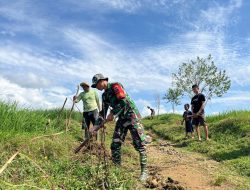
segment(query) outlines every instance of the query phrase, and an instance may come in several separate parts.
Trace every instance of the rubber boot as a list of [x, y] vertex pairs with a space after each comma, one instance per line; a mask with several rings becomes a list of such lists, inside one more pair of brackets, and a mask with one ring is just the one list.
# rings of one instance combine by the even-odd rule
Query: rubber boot
[[143, 182], [147, 180], [148, 175], [147, 166], [147, 157], [146, 152], [142, 151], [144, 152], [140, 152], [140, 158], [141, 170], [141, 174], [139, 179]]

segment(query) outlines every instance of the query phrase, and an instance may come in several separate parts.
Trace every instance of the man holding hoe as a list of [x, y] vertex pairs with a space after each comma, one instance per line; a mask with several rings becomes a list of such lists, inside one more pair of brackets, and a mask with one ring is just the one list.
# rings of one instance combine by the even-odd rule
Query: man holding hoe
[[[147, 157], [145, 144], [145, 140], [146, 136], [142, 125], [140, 122], [140, 114], [133, 100], [129, 96], [121, 84], [116, 82], [114, 83], [109, 83], [107, 77], [105, 77], [101, 74], [95, 74], [92, 80], [92, 87], [97, 89], [101, 91], [104, 90], [104, 92], [102, 95], [103, 107], [100, 115], [107, 121], [113, 121], [114, 117], [118, 118], [115, 129], [113, 135], [113, 139], [111, 144], [111, 148], [112, 158], [113, 163], [119, 166], [121, 163], [121, 146], [124, 141], [128, 131], [129, 130], [131, 134], [133, 141], [134, 148], [139, 152], [140, 158], [141, 173], [140, 178], [141, 181], [145, 181], [147, 178]], [[101, 125], [94, 125], [96, 126], [89, 131], [92, 133], [94, 133], [100, 129]], [[108, 107], [112, 107], [112, 109], [107, 117]]]
[[74, 96], [73, 99], [76, 102], [74, 103], [78, 103], [80, 101], [84, 102], [83, 103], [83, 115], [82, 128], [85, 132], [84, 137], [86, 140], [89, 136], [89, 132], [90, 122], [91, 122], [93, 126], [98, 118], [99, 113], [98, 110], [100, 110], [100, 104], [98, 95], [96, 91], [89, 88], [91, 87], [85, 82], [83, 82], [79, 85], [83, 88], [84, 91], [79, 94], [78, 96]]
[[155, 110], [149, 106], [146, 107], [150, 110], [151, 114], [151, 117], [149, 118], [153, 119], [155, 115]]

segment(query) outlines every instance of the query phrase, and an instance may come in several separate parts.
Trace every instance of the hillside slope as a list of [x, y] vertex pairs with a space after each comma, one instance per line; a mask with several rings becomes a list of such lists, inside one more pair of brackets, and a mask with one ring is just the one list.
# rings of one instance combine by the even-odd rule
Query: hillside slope
[[[114, 189], [118, 188], [127, 189], [134, 189], [135, 183], [132, 179], [132, 173], [123, 172], [122, 168], [115, 168], [108, 159], [107, 163], [108, 167], [103, 163], [104, 159], [104, 152], [99, 143], [93, 142], [90, 150], [84, 150], [78, 154], [74, 154], [74, 150], [80, 143], [82, 134], [81, 127], [81, 114], [74, 112], [72, 118], [68, 133], [65, 132], [65, 118], [68, 114], [68, 110], [64, 111], [59, 119], [57, 118], [59, 110], [38, 110], [18, 109], [16, 104], [8, 104], [0, 102], [0, 170], [6, 164], [7, 160], [17, 153], [17, 155], [0, 174], [0, 189], [4, 190], [8, 189], [12, 190], [16, 189], [20, 190], [35, 189], [87, 189], [103, 189], [104, 186], [109, 189]], [[106, 139], [110, 139], [111, 134], [108, 130]], [[105, 143], [110, 143], [110, 140]]]
[[[198, 142], [190, 139], [184, 141], [184, 128], [179, 125], [180, 115], [163, 115], [154, 120], [144, 119], [143, 122], [148, 133], [152, 134], [154, 141], [148, 145], [148, 155], [149, 181], [145, 184], [141, 184], [138, 180], [140, 170], [137, 153], [134, 149], [129, 134], [122, 148], [122, 167], [118, 168], [114, 167], [111, 161], [109, 148], [115, 122], [106, 125], [106, 131], [105, 152], [100, 142], [92, 142], [89, 150], [86, 146], [79, 154], [74, 154], [74, 150], [80, 143], [82, 134], [81, 127], [81, 113], [73, 112], [69, 131], [65, 133], [65, 119], [68, 114], [68, 110], [63, 111], [58, 119], [59, 110], [38, 110], [18, 109], [16, 104], [8, 104], [0, 102], [0, 170], [6, 164], [7, 160], [17, 153], [17, 155], [0, 174], [0, 190], [13, 189], [19, 190], [40, 189], [61, 189], [65, 190], [74, 189], [148, 189], [155, 177], [160, 178], [163, 183], [169, 177], [179, 181], [178, 185], [173, 184], [172, 188], [178, 186], [190, 189], [237, 189], [246, 190], [249, 186], [249, 148], [249, 120], [246, 119], [250, 112], [236, 112], [208, 118], [210, 127], [211, 141]], [[158, 189], [167, 189], [166, 184], [158, 183]], [[105, 165], [105, 156], [108, 161]]]
[[[184, 139], [185, 133], [184, 126], [180, 125], [181, 116], [174, 114], [160, 115], [159, 117], [152, 120], [148, 118], [144, 118], [143, 122], [146, 129], [157, 135], [156, 139], [157, 138], [162, 138], [171, 141], [175, 147], [178, 147], [186, 151], [201, 153], [208, 158], [216, 161], [222, 163], [228, 170], [241, 178], [246, 179], [246, 181], [250, 181], [250, 116], [250, 112], [246, 111], [239, 111], [222, 114], [217, 116], [211, 116], [206, 118], [207, 122], [209, 126], [210, 137], [211, 141], [205, 141], [204, 135], [202, 142], [197, 141], [197, 139]], [[224, 176], [228, 175], [226, 172]]]

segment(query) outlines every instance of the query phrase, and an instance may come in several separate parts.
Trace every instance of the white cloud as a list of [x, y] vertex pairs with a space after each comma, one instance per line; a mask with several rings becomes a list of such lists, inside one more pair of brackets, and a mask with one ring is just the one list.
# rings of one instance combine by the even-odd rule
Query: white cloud
[[164, 15], [168, 15], [174, 12], [176, 17], [177, 14], [180, 18], [180, 19], [184, 19], [187, 15], [187, 11], [192, 9], [197, 2], [197, 0], [141, 0], [98, 0], [94, 1], [90, 0], [85, 0], [84, 2], [80, 2], [76, 0], [63, 0], [69, 4], [68, 8], [71, 10], [78, 11], [83, 11], [87, 12], [89, 11], [94, 12], [97, 14], [107, 14], [111, 12], [111, 11], [116, 12], [122, 12], [128, 14], [141, 14], [147, 12], [147, 11], [152, 12], [162, 13]]
[[[21, 89], [18, 100], [22, 103], [26, 102], [29, 95], [29, 89], [33, 94], [43, 91], [44, 104], [51, 108], [51, 100], [55, 100], [60, 95], [61, 98], [73, 93], [66, 88], [57, 86], [68, 84], [67, 83], [75, 85], [83, 81], [89, 82], [95, 73], [102, 72], [110, 78], [110, 81], [117, 81], [122, 82], [126, 89], [130, 92], [139, 92], [142, 90], [150, 91], [160, 89], [163, 91], [171, 84], [171, 79], [166, 74], [170, 72], [170, 66], [174, 64], [170, 61], [168, 66], [163, 58], [159, 55], [152, 49], [148, 49], [142, 53], [133, 53], [116, 46], [111, 42], [93, 33], [82, 30], [78, 30], [72, 31], [66, 30], [65, 34], [65, 38], [72, 47], [83, 53], [82, 58], [57, 58], [52, 55], [33, 47], [28, 46], [24, 47], [17, 46], [11, 43], [0, 47], [0, 72], [8, 81], [11, 85], [13, 90], [15, 87], [17, 92]], [[35, 106], [43, 106], [33, 101]], [[26, 90], [28, 93], [22, 93]]]
[[113, 8], [114, 9], [123, 10], [127, 12], [133, 12], [140, 8], [142, 6], [142, 2], [138, 0], [99, 0], [97, 1], [101, 3], [102, 4], [104, 4], [109, 6]]
[[56, 87], [52, 87], [47, 90], [53, 93], [61, 95], [70, 94], [72, 93], [70, 90], [64, 87], [60, 86], [54, 86]]
[[227, 71], [229, 73], [230, 77], [234, 84], [233, 84], [236, 88], [237, 86], [244, 87], [249, 87], [250, 85], [250, 77], [249, 79], [250, 73], [250, 57], [246, 57], [236, 60], [237, 59], [233, 60], [231, 64], [228, 64]]
[[237, 10], [242, 6], [242, 1], [240, 0], [232, 0], [227, 4], [225, 5], [221, 5], [218, 3], [217, 2], [212, 4], [212, 6], [205, 10], [201, 10], [200, 18], [198, 19], [196, 23], [199, 27], [197, 28], [200, 30], [205, 30], [216, 33], [220, 32], [225, 29], [225, 27], [229, 24], [231, 24], [237, 21], [235, 17], [232, 17], [232, 13], [233, 13]]
[[[245, 56], [240, 56], [237, 47], [233, 47], [225, 42], [225, 36], [224, 29], [226, 25], [230, 24], [231, 14], [242, 5], [241, 1], [231, 1], [228, 5], [222, 6], [218, 4], [206, 10], [201, 10], [200, 14], [195, 21], [189, 22], [194, 30], [189, 30], [175, 37], [166, 44], [134, 49], [136, 48], [128, 49], [119, 45], [114, 41], [103, 34], [96, 33], [86, 29], [71, 25], [59, 27], [60, 31], [55, 29], [58, 23], [51, 21], [45, 17], [39, 17], [35, 10], [28, 14], [33, 5], [23, 2], [7, 4], [0, 7], [0, 14], [9, 20], [14, 22], [1, 32], [4, 35], [16, 35], [10, 30], [17, 31], [31, 32], [38, 35], [43, 32], [47, 33], [48, 27], [49, 26], [58, 32], [56, 33], [69, 49], [73, 49], [79, 53], [78, 57], [67, 56], [63, 51], [59, 52], [63, 56], [59, 58], [41, 48], [30, 46], [26, 44], [6, 43], [8, 42], [1, 43], [0, 50], [0, 74], [5, 77], [1, 79], [5, 85], [11, 87], [10, 91], [3, 92], [16, 98], [22, 103], [28, 103], [29, 94], [34, 94], [34, 99], [30, 103], [41, 106], [49, 106], [57, 105], [57, 98], [63, 101], [65, 96], [72, 94], [73, 89], [78, 82], [85, 81], [90, 82], [93, 74], [101, 72], [109, 77], [111, 81], [120, 81], [132, 95], [135, 94], [139, 95], [143, 91], [152, 92], [157, 90], [161, 93], [165, 92], [167, 88], [171, 86], [171, 73], [176, 71], [179, 64], [190, 59], [194, 59], [198, 56], [207, 56], [210, 52], [215, 58], [215, 63], [221, 68], [226, 68], [233, 81], [233, 85], [240, 84], [243, 86], [249, 86], [250, 82], [249, 78], [250, 72], [249, 64], [250, 58]], [[194, 0], [189, 4], [184, 1], [173, 1], [171, 2], [166, 0], [146, 2], [134, 0], [123, 0], [115, 1], [100, 0], [96, 3], [90, 2], [81, 4], [75, 0], [77, 6], [86, 6], [88, 9], [88, 3], [94, 6], [106, 5], [103, 9], [111, 8], [112, 9], [134, 13], [140, 9], [161, 6], [166, 10], [177, 4], [183, 5], [180, 8], [185, 16], [185, 6], [192, 6]], [[155, 103], [141, 99], [138, 104], [142, 110], [142, 114], [148, 114], [148, 110], [145, 108], [146, 104], [152, 105], [153, 108]], [[169, 111], [163, 106], [161, 106], [161, 113]], [[21, 90], [17, 97], [14, 92]], [[14, 26], [16, 22], [18, 26]], [[5, 100], [8, 96], [4, 97]]]
[[[160, 51], [155, 52], [151, 49], [147, 50], [143, 53], [139, 52], [135, 53], [116, 46], [113, 42], [108, 41], [95, 34], [81, 30], [74, 29], [70, 31], [66, 30], [65, 35], [68, 39], [70, 44], [76, 44], [72, 47], [77, 49], [82, 52], [83, 60], [85, 61], [72, 63], [68, 68], [68, 72], [72, 73], [75, 68], [79, 68], [79, 72], [82, 73], [87, 69], [92, 75], [98, 72], [101, 72], [108, 76], [113, 80], [119, 80], [125, 83], [127, 87], [132, 88], [131, 90], [133, 91], [137, 89], [145, 89], [145, 86], [148, 90], [155, 89], [157, 87], [164, 88], [171, 83], [171, 78], [163, 74], [170, 71], [170, 66], [174, 63], [170, 62], [166, 63], [160, 56]], [[89, 62], [92, 65], [88, 65]]]
[[98, 50], [102, 50], [102, 51], [106, 50], [107, 52], [110, 50], [115, 50], [114, 46], [100, 37], [100, 36], [94, 34], [94, 33], [84, 30], [77, 28], [71, 28], [67, 29], [67, 27], [63, 32], [65, 35], [66, 39], [68, 39], [70, 43], [73, 42], [74, 42], [74, 46], [78, 51], [81, 50], [84, 56], [85, 53], [87, 55], [91, 53], [92, 56], [95, 55], [99, 56], [98, 51]]
[[8, 30], [1, 30], [0, 33], [2, 35], [14, 37], [15, 35], [16, 34], [12, 31]]
[[[186, 61], [190, 58], [194, 58], [194, 51], [201, 56], [207, 56], [207, 52], [213, 53], [218, 57], [222, 56], [218, 52], [218, 48], [210, 49], [211, 41], [216, 38], [209, 33], [187, 33], [179, 38], [177, 42], [166, 45], [141, 49], [135, 51], [131, 51], [115, 45], [115, 43], [95, 33], [79, 29], [68, 29], [62, 29], [64, 36], [64, 40], [68, 42], [69, 46], [80, 52], [83, 57], [77, 58], [57, 58], [42, 52], [35, 48], [31, 47], [22, 48], [13, 44], [9, 44], [5, 46], [0, 47], [1, 73], [14, 83], [24, 87], [31, 87], [38, 90], [41, 88], [47, 92], [50, 96], [57, 96], [58, 94], [68, 96], [71, 91], [64, 87], [57, 88], [53, 88], [53, 86], [65, 85], [65, 83], [75, 84], [85, 81], [90, 82], [93, 74], [101, 72], [109, 77], [111, 81], [117, 81], [122, 82], [125, 87], [130, 93], [139, 95], [143, 91], [151, 92], [158, 90], [161, 94], [165, 92], [167, 88], [171, 86], [171, 73], [175, 71], [179, 63]], [[232, 79], [235, 81], [242, 76], [239, 71], [247, 71], [246, 67], [239, 65], [230, 64], [229, 74], [237, 77]], [[230, 54], [231, 49], [228, 49], [220, 60], [222, 60]], [[13, 72], [25, 70], [27, 73], [15, 74], [10, 72], [11, 69]], [[227, 64], [224, 59], [219, 65]], [[167, 112], [163, 105], [162, 112]], [[146, 110], [143, 107], [143, 114], [146, 114]], [[247, 77], [244, 84], [248, 84]], [[28, 96], [24, 92], [21, 96]], [[234, 74], [237, 70], [237, 75]], [[44, 96], [47, 99], [51, 98]]]
[[3, 73], [3, 76], [13, 82], [20, 85], [20, 86], [28, 88], [42, 88], [50, 86], [53, 83], [44, 76], [39, 76], [39, 74], [35, 74], [30, 72], [26, 73], [13, 73], [11, 70], [10, 73], [7, 74]]
[[55, 97], [48, 96], [42, 91], [44, 90], [25, 88], [21, 87], [14, 83], [12, 83], [4, 78], [0, 77], [0, 81], [1, 95], [0, 93], [1, 100], [8, 101], [17, 101], [20, 105], [24, 105], [25, 107], [38, 108], [52, 108], [62, 104], [60, 103], [63, 102], [64, 96], [59, 96], [59, 95]]
[[0, 44], [0, 63], [4, 64], [5, 66], [7, 65], [15, 69], [21, 66], [25, 69], [29, 68], [34, 70], [38, 70], [41, 72], [46, 72], [49, 70], [53, 69], [54, 66], [61, 66], [59, 65], [64, 64], [66, 63], [62, 60], [45, 55], [44, 52], [46, 52], [35, 46], [31, 46], [27, 45], [27, 44], [23, 46], [13, 43], [6, 43], [4, 44]]
[[[200, 10], [200, 14], [196, 20], [189, 22], [190, 26], [195, 30], [189, 31], [180, 36], [180, 41], [184, 42], [183, 43], [184, 48], [196, 54], [186, 56], [187, 59], [196, 58], [192, 56], [197, 56], [204, 57], [211, 53], [214, 58], [215, 64], [221, 69], [226, 69], [227, 73], [230, 77], [232, 81], [232, 87], [239, 85], [242, 87], [250, 85], [249, 77], [250, 71], [249, 67], [250, 57], [247, 55], [242, 56], [242, 47], [245, 45], [241, 42], [230, 44], [228, 43], [226, 37], [227, 27], [237, 22], [237, 18], [234, 13], [240, 9], [243, 4], [242, 0], [231, 0], [228, 4], [222, 5], [217, 2], [213, 2], [209, 8], [202, 10]], [[247, 40], [244, 42], [249, 43]], [[178, 51], [182, 51], [182, 47], [181, 49]]]
[[213, 104], [223, 104], [230, 105], [245, 106], [249, 105], [250, 101], [250, 92], [248, 91], [229, 91], [227, 95], [224, 97], [220, 97], [212, 99], [211, 102]]
[[1, 3], [0, 6], [0, 16], [1, 16], [11, 21], [7, 24], [1, 23], [1, 24], [10, 34], [15, 35], [15, 32], [23, 32], [32, 33], [37, 36], [41, 35], [48, 29], [50, 21], [45, 18], [46, 17], [42, 18], [39, 14], [38, 16], [39, 10], [38, 12], [39, 8], [38, 6], [34, 6], [34, 4], [29, 1], [24, 0], [22, 1], [13, 1], [6, 3]]

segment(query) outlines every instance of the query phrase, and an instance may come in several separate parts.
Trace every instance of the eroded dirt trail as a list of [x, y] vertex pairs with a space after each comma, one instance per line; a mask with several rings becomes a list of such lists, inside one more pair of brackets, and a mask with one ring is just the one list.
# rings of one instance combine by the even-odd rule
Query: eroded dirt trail
[[[185, 189], [196, 190], [218, 190], [216, 189], [230, 190], [235, 189], [234, 185], [229, 183], [225, 183], [220, 186], [215, 186], [213, 182], [215, 181], [216, 175], [220, 169], [220, 163], [212, 160], [209, 160], [203, 156], [197, 154], [184, 151], [179, 148], [175, 148], [174, 145], [166, 141], [160, 140], [148, 145], [148, 157], [149, 169], [150, 177], [148, 183], [154, 186], [154, 183], [158, 185], [158, 189], [164, 189], [162, 185], [158, 182], [157, 178], [161, 178], [161, 181], [165, 181], [169, 177], [177, 181], [178, 185], [173, 186], [180, 186]], [[178, 189], [177, 187], [172, 189]]]

